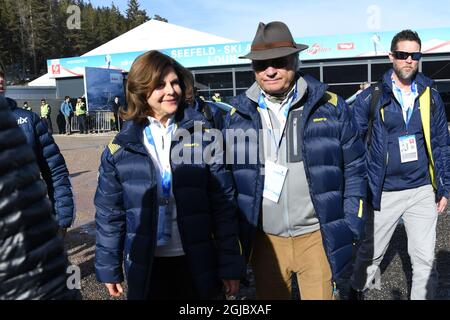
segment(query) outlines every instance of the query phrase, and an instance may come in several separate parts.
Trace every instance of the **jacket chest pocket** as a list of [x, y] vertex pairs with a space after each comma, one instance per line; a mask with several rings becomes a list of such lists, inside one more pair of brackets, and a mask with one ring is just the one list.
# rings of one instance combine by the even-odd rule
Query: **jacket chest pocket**
[[302, 147], [303, 141], [301, 132], [302, 132], [301, 128], [302, 118], [302, 110], [292, 110], [289, 115], [289, 119], [286, 134], [287, 142], [287, 158], [289, 163], [301, 162], [303, 160], [302, 155]]

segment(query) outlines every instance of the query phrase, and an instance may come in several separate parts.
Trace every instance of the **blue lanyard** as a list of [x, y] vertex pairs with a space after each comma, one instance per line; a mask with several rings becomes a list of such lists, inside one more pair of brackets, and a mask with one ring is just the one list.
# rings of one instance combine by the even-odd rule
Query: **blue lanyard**
[[[415, 99], [417, 95], [417, 86], [415, 82], [416, 81], [412, 81], [411, 86], [411, 94], [414, 95], [414, 99], [412, 103], [405, 112], [406, 115], [405, 120], [406, 127], [406, 131], [408, 131], [409, 122], [410, 122], [412, 115], [415, 103]], [[395, 81], [392, 81], [395, 94], [396, 97], [399, 101], [402, 108], [402, 113], [403, 111], [404, 104], [402, 90], [395, 85]]]
[[406, 128], [408, 131], [408, 126], [411, 119], [411, 118], [413, 111], [414, 106], [412, 106], [407, 110], [406, 115]]
[[[161, 175], [161, 184], [163, 196], [165, 198], [170, 198], [170, 197], [172, 174], [170, 170], [165, 170], [166, 169], [162, 168], [160, 173]], [[154, 148], [157, 157], [157, 161], [161, 164], [161, 162], [157, 150], [154, 139], [151, 133], [150, 127], [148, 125], [145, 129], [145, 133], [148, 141], [150, 145]]]
[[283, 135], [287, 120], [290, 108], [292, 104], [295, 100], [297, 96], [297, 85], [295, 85], [293, 95], [288, 99], [287, 103], [283, 106], [283, 110], [284, 124], [280, 131], [280, 135], [278, 139], [275, 135], [274, 131], [268, 110], [268, 108], [264, 98], [263, 93], [261, 93], [258, 102], [259, 107], [260, 107], [263, 118], [267, 125], [270, 134], [275, 144], [278, 154], [279, 145]]

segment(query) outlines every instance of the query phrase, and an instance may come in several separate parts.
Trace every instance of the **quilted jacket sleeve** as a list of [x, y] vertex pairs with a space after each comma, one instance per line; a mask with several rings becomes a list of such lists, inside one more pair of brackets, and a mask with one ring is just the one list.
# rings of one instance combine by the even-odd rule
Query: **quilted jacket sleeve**
[[362, 235], [367, 215], [365, 211], [367, 194], [367, 174], [365, 158], [365, 148], [359, 133], [357, 124], [355, 120], [352, 116], [351, 111], [346, 103], [339, 97], [339, 109], [342, 110], [340, 117], [341, 119], [341, 144], [343, 153], [345, 186], [344, 195], [344, 204], [345, 222], [354, 234], [356, 239], [360, 239]]
[[97, 188], [94, 201], [96, 212], [95, 220], [96, 224], [96, 240], [95, 263], [95, 269], [97, 278], [100, 282], [107, 283], [120, 283], [124, 280], [122, 267], [125, 231], [125, 212], [123, 208], [122, 191], [122, 187], [117, 175], [113, 156], [108, 148], [102, 154]]
[[[241, 279], [245, 273], [245, 260], [238, 234], [239, 234], [237, 207], [231, 172], [225, 169], [225, 165], [220, 163], [223, 161], [216, 161], [210, 165], [210, 174], [209, 191], [210, 203], [212, 207], [214, 235], [218, 250], [219, 277], [222, 279]], [[223, 159], [223, 154], [215, 154], [216, 159]], [[218, 153], [223, 153], [221, 149]]]
[[364, 141], [367, 133], [369, 120], [370, 106], [371, 95], [370, 92], [371, 89], [367, 89], [357, 96], [355, 101], [352, 105], [352, 111], [354, 115], [359, 133], [360, 137]]
[[435, 160], [435, 164], [436, 172], [440, 172], [437, 183], [438, 183], [438, 197], [444, 196], [448, 199], [450, 195], [450, 170], [449, 147], [449, 143], [450, 139], [449, 136], [447, 119], [445, 111], [444, 103], [438, 92], [434, 89], [430, 91], [435, 102], [435, 109], [433, 113], [434, 122], [437, 127], [430, 129], [436, 132], [435, 137], [436, 144], [438, 151], [438, 156]]
[[50, 200], [52, 201], [57, 220], [60, 227], [65, 228], [70, 227], [75, 219], [75, 208], [71, 183], [66, 163], [58, 147], [44, 122], [35, 116], [33, 120], [35, 131], [36, 148], [35, 150], [42, 176], [47, 185], [48, 193]]

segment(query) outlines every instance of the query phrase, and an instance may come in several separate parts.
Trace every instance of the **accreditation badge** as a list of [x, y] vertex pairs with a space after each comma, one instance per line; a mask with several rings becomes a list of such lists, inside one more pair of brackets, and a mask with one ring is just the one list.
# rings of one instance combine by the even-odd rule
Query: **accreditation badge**
[[399, 146], [401, 158], [401, 163], [405, 163], [415, 161], [419, 160], [418, 159], [418, 153], [417, 148], [416, 139], [415, 135], [406, 135], [408, 136], [403, 136], [399, 137]]
[[278, 203], [287, 174], [288, 168], [277, 164], [271, 161], [267, 160], [265, 163], [265, 180], [264, 184], [263, 197], [276, 203]]

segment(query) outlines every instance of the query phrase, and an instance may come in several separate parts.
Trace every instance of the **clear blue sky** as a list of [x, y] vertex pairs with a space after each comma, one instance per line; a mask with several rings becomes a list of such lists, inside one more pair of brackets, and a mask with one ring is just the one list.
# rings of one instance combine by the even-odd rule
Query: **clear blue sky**
[[[141, 8], [146, 10], [149, 17], [157, 14], [167, 19], [171, 23], [239, 41], [252, 41], [259, 21], [266, 22], [280, 20], [287, 23], [295, 37], [366, 32], [375, 30], [384, 31], [394, 31], [407, 28], [416, 29], [443, 27], [450, 27], [450, 0], [314, 0], [145, 0], [140, 0]], [[112, 0], [90, 0], [94, 6], [110, 6]], [[127, 7], [127, 0], [113, 0], [120, 10], [124, 13]]]

